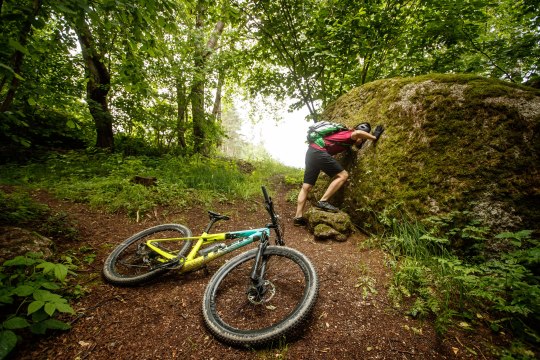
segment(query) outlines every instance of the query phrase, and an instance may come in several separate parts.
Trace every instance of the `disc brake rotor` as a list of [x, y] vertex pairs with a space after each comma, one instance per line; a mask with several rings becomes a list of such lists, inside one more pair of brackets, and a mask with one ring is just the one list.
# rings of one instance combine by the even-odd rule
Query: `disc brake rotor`
[[252, 304], [259, 305], [270, 301], [274, 297], [275, 293], [275, 287], [273, 283], [268, 280], [265, 280], [263, 285], [265, 292], [262, 294], [259, 293], [261, 292], [254, 287], [251, 287], [247, 294], [248, 299]]

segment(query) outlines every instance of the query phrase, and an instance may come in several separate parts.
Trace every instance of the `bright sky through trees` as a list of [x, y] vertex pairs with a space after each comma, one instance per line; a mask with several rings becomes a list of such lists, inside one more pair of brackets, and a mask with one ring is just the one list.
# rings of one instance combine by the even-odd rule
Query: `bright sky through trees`
[[307, 113], [307, 109], [290, 113], [283, 114], [284, 119], [277, 124], [274, 119], [265, 118], [260, 122], [256, 124], [245, 122], [242, 127], [241, 132], [246, 138], [256, 142], [261, 141], [263, 146], [274, 159], [288, 166], [300, 168], [304, 168], [304, 158], [307, 145], [306, 140], [306, 133], [310, 123], [304, 120]]

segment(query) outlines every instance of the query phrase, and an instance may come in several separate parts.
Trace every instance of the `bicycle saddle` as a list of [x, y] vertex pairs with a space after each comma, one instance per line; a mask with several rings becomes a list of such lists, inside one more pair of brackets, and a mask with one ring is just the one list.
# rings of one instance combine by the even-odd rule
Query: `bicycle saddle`
[[208, 212], [210, 219], [221, 220], [229, 220], [230, 218], [228, 216], [224, 215], [222, 215], [218, 213], [212, 211], [208, 211]]

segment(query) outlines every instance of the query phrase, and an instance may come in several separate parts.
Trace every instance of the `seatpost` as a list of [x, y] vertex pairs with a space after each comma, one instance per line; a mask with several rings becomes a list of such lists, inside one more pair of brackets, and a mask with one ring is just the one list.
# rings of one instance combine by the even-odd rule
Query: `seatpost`
[[206, 227], [204, 231], [204, 232], [208, 234], [210, 230], [213, 225], [217, 220], [217, 219], [210, 216], [210, 221]]

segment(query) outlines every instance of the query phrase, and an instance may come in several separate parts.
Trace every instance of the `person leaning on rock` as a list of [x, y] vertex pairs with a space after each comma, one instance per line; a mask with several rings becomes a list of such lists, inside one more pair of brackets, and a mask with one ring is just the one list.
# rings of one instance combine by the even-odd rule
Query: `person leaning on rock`
[[295, 226], [302, 226], [307, 224], [307, 220], [303, 216], [309, 194], [316, 182], [321, 171], [333, 179], [323, 195], [315, 206], [325, 211], [336, 212], [340, 210], [327, 201], [341, 188], [348, 178], [349, 174], [343, 167], [333, 156], [348, 149], [354, 144], [359, 150], [367, 139], [376, 143], [384, 130], [382, 125], [377, 125], [372, 135], [371, 132], [371, 127], [369, 123], [361, 123], [352, 129], [342, 130], [324, 137], [324, 148], [314, 142], [310, 143], [306, 153], [304, 179], [297, 201], [297, 208], [295, 217], [293, 221]]

